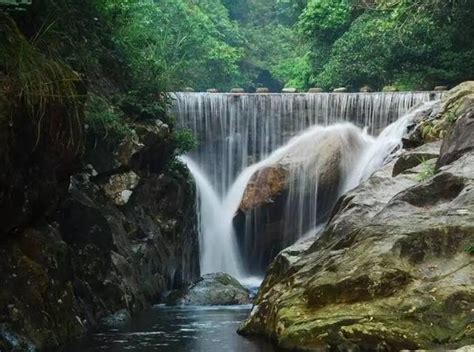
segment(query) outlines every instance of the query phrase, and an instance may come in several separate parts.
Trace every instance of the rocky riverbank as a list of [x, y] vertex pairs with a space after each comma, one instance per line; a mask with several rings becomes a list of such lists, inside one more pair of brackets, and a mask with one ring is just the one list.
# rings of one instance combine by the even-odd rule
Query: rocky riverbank
[[252, 313], [240, 329], [241, 334], [266, 336], [283, 348], [313, 351], [325, 349], [391, 351], [405, 349], [436, 348], [456, 348], [474, 343], [474, 263], [473, 256], [474, 232], [474, 82], [467, 82], [452, 90], [445, 98], [418, 117], [417, 126], [404, 141], [405, 149], [400, 155], [358, 187], [344, 195], [337, 203], [326, 227], [313, 239], [284, 250], [273, 262], [257, 297]]

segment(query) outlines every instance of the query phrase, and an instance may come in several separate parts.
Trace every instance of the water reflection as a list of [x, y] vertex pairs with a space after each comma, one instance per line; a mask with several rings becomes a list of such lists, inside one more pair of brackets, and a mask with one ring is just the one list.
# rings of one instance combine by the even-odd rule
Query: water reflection
[[247, 306], [217, 307], [174, 307], [156, 306], [151, 310], [143, 313], [134, 319], [130, 324], [119, 329], [110, 329], [96, 333], [77, 343], [73, 346], [66, 346], [61, 352], [83, 352], [102, 351], [125, 352], [135, 351], [144, 352], [156, 351], [163, 352], [207, 352], [212, 351], [235, 352], [277, 352], [275, 348], [267, 342], [260, 340], [252, 340], [239, 336], [236, 332], [239, 325], [247, 316], [251, 307]]

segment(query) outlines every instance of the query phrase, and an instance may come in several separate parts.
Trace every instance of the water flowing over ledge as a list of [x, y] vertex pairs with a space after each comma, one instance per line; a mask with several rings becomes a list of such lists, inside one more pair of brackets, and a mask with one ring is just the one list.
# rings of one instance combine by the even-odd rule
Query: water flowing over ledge
[[[336, 140], [339, 149], [331, 152], [341, 154], [336, 166], [341, 169], [339, 183], [327, 204], [328, 209], [341, 193], [354, 187], [382, 164], [386, 156], [400, 141], [410, 119], [409, 115], [383, 130], [414, 106], [440, 97], [441, 93], [429, 92], [398, 93], [246, 94], [176, 93], [173, 107], [179, 126], [191, 129], [199, 144], [198, 149], [183, 159], [188, 165], [196, 180], [198, 188], [201, 243], [201, 264], [203, 273], [222, 271], [227, 272], [241, 279], [260, 270], [253, 270], [246, 248], [253, 248], [252, 257], [263, 251], [256, 244], [255, 235], [250, 235], [252, 227], [259, 230], [258, 222], [264, 221], [257, 212], [246, 214], [243, 245], [238, 247], [233, 221], [248, 183], [257, 171], [288, 159], [293, 159], [284, 166], [290, 170], [288, 193], [285, 206], [283, 234], [275, 251], [281, 250], [295, 241], [317, 225], [321, 205], [318, 206], [318, 180], [321, 176], [319, 169], [324, 158], [319, 151], [333, 147]], [[267, 258], [256, 263], [269, 264]]]

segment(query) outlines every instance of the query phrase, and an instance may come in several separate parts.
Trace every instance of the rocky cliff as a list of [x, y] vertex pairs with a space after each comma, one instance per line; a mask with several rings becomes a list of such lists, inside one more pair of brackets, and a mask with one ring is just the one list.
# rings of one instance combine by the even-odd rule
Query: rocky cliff
[[[100, 69], [87, 79], [57, 58], [52, 59], [30, 41], [10, 16], [0, 13], [0, 345], [0, 351], [49, 351], [96, 326], [101, 319], [124, 308], [133, 314], [158, 301], [166, 291], [182, 288], [199, 278], [199, 251], [195, 209], [195, 187], [187, 170], [174, 160], [176, 147], [173, 126], [159, 116], [141, 116], [113, 102], [113, 98], [126, 89]], [[93, 121], [109, 121], [114, 111], [121, 113], [113, 122], [94, 129]], [[97, 119], [97, 99], [91, 101], [91, 95], [108, 103]], [[102, 47], [112, 63], [119, 65], [110, 51]], [[117, 124], [127, 133], [111, 133]], [[83, 34], [80, 38], [85, 43], [91, 43]], [[88, 26], [88, 33], [97, 34]], [[102, 68], [111, 69], [111, 63]]]
[[[194, 185], [185, 169], [153, 171], [139, 163], [130, 167], [117, 161], [118, 168], [97, 170], [104, 165], [89, 164], [63, 181], [65, 186], [53, 180], [29, 188], [44, 197], [49, 207], [19, 208], [19, 213], [1, 217], [2, 228], [0, 248], [0, 280], [2, 288], [0, 295], [0, 350], [7, 350], [17, 345], [25, 344], [48, 350], [96, 325], [101, 318], [121, 309], [127, 309], [132, 313], [146, 308], [150, 303], [158, 302], [164, 292], [189, 284], [199, 277], [199, 247], [196, 226]], [[135, 158], [159, 166], [145, 151], [157, 145], [148, 145], [144, 136], [137, 136], [136, 144], [142, 150], [127, 155], [126, 162], [132, 165]], [[153, 123], [146, 128], [148, 137], [155, 136], [155, 142], [162, 141], [164, 124], [158, 127]], [[12, 219], [24, 219], [14, 231], [3, 231]], [[8, 199], [2, 198], [2, 206], [9, 207]], [[38, 164], [38, 169], [48, 169], [44, 164]], [[108, 154], [109, 161], [115, 159], [115, 154]]]
[[241, 334], [266, 336], [285, 348], [312, 351], [331, 349], [338, 350], [386, 351], [426, 348], [454, 348], [474, 343], [474, 261], [473, 257], [474, 231], [474, 82], [467, 82], [451, 91], [444, 100], [426, 111], [414, 130], [404, 141], [405, 147], [400, 156], [388, 164], [362, 184], [339, 199], [328, 223], [317, 237], [284, 250], [270, 266], [250, 316], [239, 329]]

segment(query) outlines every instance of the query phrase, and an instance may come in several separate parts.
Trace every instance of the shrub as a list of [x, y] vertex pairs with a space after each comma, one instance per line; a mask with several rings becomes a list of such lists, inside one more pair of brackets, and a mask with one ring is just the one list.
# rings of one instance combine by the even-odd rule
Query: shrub
[[432, 160], [427, 160], [423, 159], [421, 165], [421, 170], [417, 176], [417, 180], [420, 182], [423, 182], [435, 175], [435, 162]]
[[175, 147], [175, 151], [177, 155], [182, 155], [190, 151], [191, 151], [197, 147], [197, 142], [192, 134], [191, 130], [187, 129], [178, 129], [173, 132], [173, 142]]
[[116, 144], [131, 134], [131, 130], [120, 112], [111, 104], [105, 99], [95, 94], [89, 94], [86, 106], [86, 110], [85, 112], [89, 135], [95, 143], [98, 139], [111, 141], [109, 142]]

